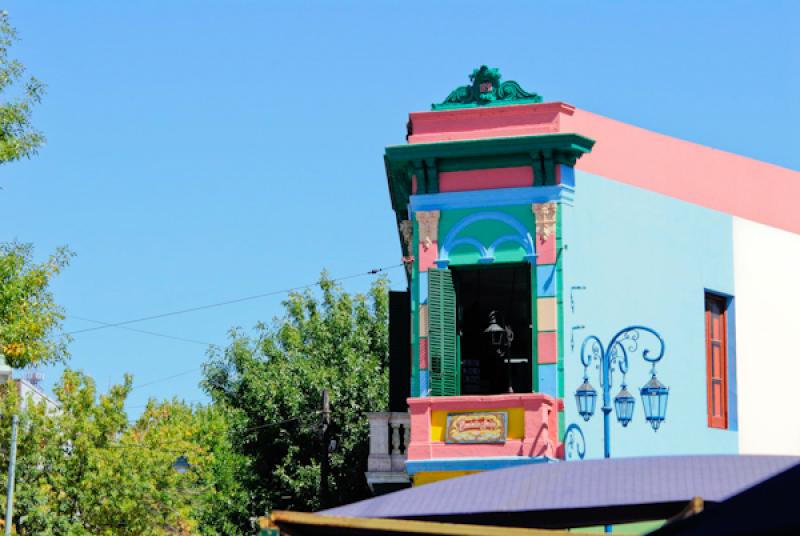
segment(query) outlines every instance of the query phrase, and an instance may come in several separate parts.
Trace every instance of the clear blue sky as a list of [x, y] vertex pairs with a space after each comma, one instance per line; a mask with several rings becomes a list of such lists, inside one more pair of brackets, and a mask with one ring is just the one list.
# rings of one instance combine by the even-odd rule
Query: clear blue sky
[[[38, 158], [0, 167], [0, 239], [35, 242], [39, 258], [67, 243], [78, 255], [54, 287], [57, 299], [71, 315], [113, 322], [280, 289], [313, 281], [324, 266], [336, 277], [398, 262], [400, 252], [385, 182], [382, 154], [385, 145], [403, 143], [407, 114], [441, 100], [483, 62], [543, 96], [664, 133], [795, 169], [799, 169], [800, 3], [791, 1], [573, 2], [335, 2], [155, 2], [75, 2], [15, 0], [5, 6], [24, 40], [12, 52], [50, 88], [34, 119], [49, 139]], [[76, 335], [70, 365], [92, 374], [103, 388], [129, 370], [138, 384], [194, 369], [192, 373], [145, 386], [130, 395], [132, 413], [151, 396], [204, 400], [197, 385], [204, 346], [111, 329]], [[280, 313], [280, 298], [265, 299], [138, 324], [133, 327], [220, 344], [231, 326], [249, 328]], [[369, 277], [347, 282], [349, 290], [364, 290]], [[69, 317], [68, 331], [92, 326]], [[48, 370], [46, 385], [51, 386], [59, 373]], [[391, 273], [396, 286], [402, 285], [402, 271]]]

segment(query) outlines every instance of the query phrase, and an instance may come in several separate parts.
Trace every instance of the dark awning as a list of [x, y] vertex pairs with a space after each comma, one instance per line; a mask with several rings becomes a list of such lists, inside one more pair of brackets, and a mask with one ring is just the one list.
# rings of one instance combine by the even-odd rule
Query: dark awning
[[737, 534], [800, 534], [800, 513], [798, 513], [798, 498], [797, 491], [800, 486], [800, 464], [795, 466], [719, 504], [708, 507], [701, 513], [675, 523], [668, 524], [655, 532], [660, 536], [674, 535]]
[[670, 518], [684, 508], [689, 500], [699, 495], [707, 504], [720, 502], [800, 462], [798, 457], [770, 456], [708, 455], [625, 458], [528, 465], [476, 474], [412, 488], [321, 512], [325, 515], [374, 518], [392, 518], [501, 526], [562, 528]]

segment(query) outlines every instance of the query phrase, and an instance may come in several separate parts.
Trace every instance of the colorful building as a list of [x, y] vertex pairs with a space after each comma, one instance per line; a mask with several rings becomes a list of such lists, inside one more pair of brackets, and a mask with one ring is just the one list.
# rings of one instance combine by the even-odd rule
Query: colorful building
[[[408, 291], [391, 295], [392, 405], [389, 412], [370, 415], [371, 449], [367, 478], [376, 491], [500, 467], [603, 456], [605, 436], [614, 457], [677, 454], [800, 454], [800, 422], [794, 415], [795, 386], [800, 366], [792, 331], [799, 317], [792, 305], [800, 300], [796, 268], [800, 263], [800, 176], [798, 172], [655, 133], [558, 102], [547, 102], [484, 65], [431, 111], [409, 114], [407, 144], [387, 147], [385, 157], [390, 193], [408, 276]], [[613, 359], [606, 382], [610, 387], [610, 432], [604, 434], [601, 366], [591, 356], [606, 353]], [[649, 407], [640, 396], [656, 372], [658, 385], [669, 387], [667, 408]], [[595, 416], [581, 415], [575, 392], [588, 381], [597, 398]], [[651, 328], [628, 331], [611, 344], [612, 336], [627, 325]], [[634, 402], [631, 422], [623, 415]], [[667, 417], [644, 416], [660, 409]]]

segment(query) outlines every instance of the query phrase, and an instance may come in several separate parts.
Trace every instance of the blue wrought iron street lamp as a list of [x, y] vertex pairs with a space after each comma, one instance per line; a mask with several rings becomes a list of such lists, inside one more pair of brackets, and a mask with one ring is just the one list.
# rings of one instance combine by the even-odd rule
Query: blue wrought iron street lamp
[[[635, 325], [624, 328], [616, 333], [605, 349], [599, 338], [593, 335], [586, 338], [581, 347], [581, 361], [584, 367], [583, 384], [574, 392], [579, 414], [586, 422], [592, 417], [596, 409], [597, 392], [589, 382], [588, 368], [593, 361], [597, 361], [600, 369], [600, 382], [603, 400], [602, 410], [604, 415], [604, 456], [610, 459], [610, 413], [616, 409], [617, 419], [624, 428], [632, 421], [636, 398], [627, 389], [625, 378], [629, 365], [629, 354], [640, 353], [643, 359], [651, 364], [651, 379], [640, 390], [646, 420], [656, 432], [665, 419], [669, 389], [657, 379], [655, 365], [662, 359], [665, 349], [664, 341], [657, 332], [647, 327]], [[659, 350], [654, 355], [649, 348], [640, 348], [640, 342], [641, 333], [651, 334], [659, 344]], [[612, 409], [610, 392], [612, 385], [612, 377], [615, 367], [622, 375], [621, 389], [614, 399], [614, 405]]]

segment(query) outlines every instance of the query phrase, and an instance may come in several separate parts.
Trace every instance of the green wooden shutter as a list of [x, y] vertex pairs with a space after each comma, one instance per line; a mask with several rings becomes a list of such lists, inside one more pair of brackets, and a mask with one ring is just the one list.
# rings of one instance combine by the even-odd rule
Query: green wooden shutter
[[452, 278], [452, 273], [448, 270], [429, 269], [428, 274], [429, 350], [431, 396], [450, 396], [460, 394], [460, 365], [457, 344], [456, 321], [456, 298]]

